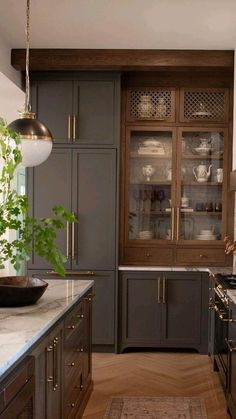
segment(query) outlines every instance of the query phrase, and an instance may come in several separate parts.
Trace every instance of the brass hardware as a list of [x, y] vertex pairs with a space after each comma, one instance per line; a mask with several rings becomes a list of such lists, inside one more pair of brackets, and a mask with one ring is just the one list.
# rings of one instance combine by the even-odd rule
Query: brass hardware
[[94, 298], [96, 294], [94, 292], [93, 294], [89, 294], [88, 297], [85, 297], [84, 300], [87, 301], [91, 302], [93, 298]]
[[214, 309], [215, 311], [218, 315], [221, 321], [226, 322], [231, 322], [232, 320], [233, 319], [228, 319], [223, 316], [228, 314], [225, 311], [221, 310], [215, 305], [214, 304]]
[[53, 346], [51, 345], [47, 347], [47, 352], [52, 352], [53, 350]]
[[233, 341], [231, 340], [227, 340], [229, 339], [225, 338], [225, 341], [227, 345], [230, 352], [232, 352], [236, 351], [236, 346], [232, 346]]
[[84, 352], [84, 349], [82, 348], [77, 348], [76, 351], [79, 352]]
[[73, 329], [71, 330], [75, 329], [75, 325], [70, 325], [66, 328], [71, 329]]
[[47, 380], [47, 383], [49, 383], [53, 381], [53, 377], [51, 376], [49, 376]]
[[70, 407], [74, 408], [75, 407], [75, 403], [71, 403], [66, 405], [68, 406], [66, 407]]
[[173, 242], [174, 238], [174, 231], [175, 225], [174, 227], [175, 214], [175, 210], [172, 206], [171, 211], [171, 239]]
[[162, 279], [158, 278], [157, 283], [157, 303], [160, 304], [160, 284], [161, 280]]
[[81, 391], [84, 387], [83, 384], [81, 384], [80, 387]]
[[72, 260], [76, 259], [75, 258], [75, 242], [74, 244], [75, 236], [75, 226], [73, 221], [72, 224]]
[[68, 118], [68, 140], [71, 140], [71, 116], [69, 113]]
[[222, 301], [228, 306], [228, 300], [225, 296], [223, 292], [222, 293], [219, 287], [215, 287], [214, 290], [215, 293], [220, 299]]
[[84, 315], [83, 314], [79, 314], [75, 317], [83, 319], [84, 317]]
[[74, 362], [70, 362], [72, 363], [68, 365], [74, 367], [75, 365], [75, 363]]
[[69, 256], [69, 223], [67, 220], [66, 225], [66, 257], [68, 260]]
[[[97, 274], [93, 271], [65, 271], [65, 275], [69, 275], [86, 276], [94, 276]], [[47, 271], [47, 274], [59, 275], [56, 271], [52, 270], [53, 271]]]
[[176, 208], [177, 212], [177, 233], [176, 231], [177, 240], [179, 240], [179, 229], [180, 225], [179, 227], [180, 219], [180, 208], [178, 207]]
[[164, 276], [163, 281], [163, 283], [162, 296], [163, 301], [162, 301], [164, 305], [166, 303], [165, 299], [166, 285], [166, 280]]
[[72, 132], [73, 139], [73, 143], [76, 139], [76, 115], [74, 114], [72, 118], [73, 118], [73, 134]]
[[146, 257], [150, 257], [150, 253], [147, 252], [146, 255]]

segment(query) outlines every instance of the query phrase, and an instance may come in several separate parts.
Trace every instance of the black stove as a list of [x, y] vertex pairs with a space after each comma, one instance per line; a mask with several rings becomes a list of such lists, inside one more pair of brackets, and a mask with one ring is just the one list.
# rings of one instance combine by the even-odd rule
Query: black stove
[[216, 279], [217, 284], [220, 284], [224, 290], [229, 289], [236, 289], [236, 275], [230, 274], [232, 275], [222, 274], [217, 274]]

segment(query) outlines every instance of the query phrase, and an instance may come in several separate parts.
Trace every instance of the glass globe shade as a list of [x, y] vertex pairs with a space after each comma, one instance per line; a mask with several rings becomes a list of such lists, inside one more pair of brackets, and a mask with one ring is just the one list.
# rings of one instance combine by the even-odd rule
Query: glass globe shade
[[38, 165], [44, 162], [49, 156], [52, 150], [52, 135], [48, 128], [41, 122], [35, 118], [35, 114], [30, 112], [24, 112], [20, 114], [20, 118], [12, 122], [8, 127], [15, 131], [19, 133], [21, 141], [22, 165], [25, 167], [33, 167]]

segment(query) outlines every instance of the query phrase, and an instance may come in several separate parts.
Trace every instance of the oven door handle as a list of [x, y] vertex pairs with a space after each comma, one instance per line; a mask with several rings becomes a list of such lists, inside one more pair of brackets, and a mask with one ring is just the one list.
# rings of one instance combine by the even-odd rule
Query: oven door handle
[[221, 299], [219, 300], [226, 301], [226, 299], [224, 295], [218, 288], [214, 287], [214, 291], [216, 295]]
[[235, 341], [229, 340], [226, 338], [225, 337], [225, 341], [227, 345], [230, 352], [232, 352], [236, 351], [236, 346], [232, 346], [232, 343]]

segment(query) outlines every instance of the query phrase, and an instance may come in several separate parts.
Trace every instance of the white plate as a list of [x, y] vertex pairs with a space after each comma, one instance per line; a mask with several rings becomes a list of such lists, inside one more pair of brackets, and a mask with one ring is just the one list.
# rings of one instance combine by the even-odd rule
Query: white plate
[[215, 235], [196, 235], [195, 238], [197, 240], [216, 240], [217, 236]]

